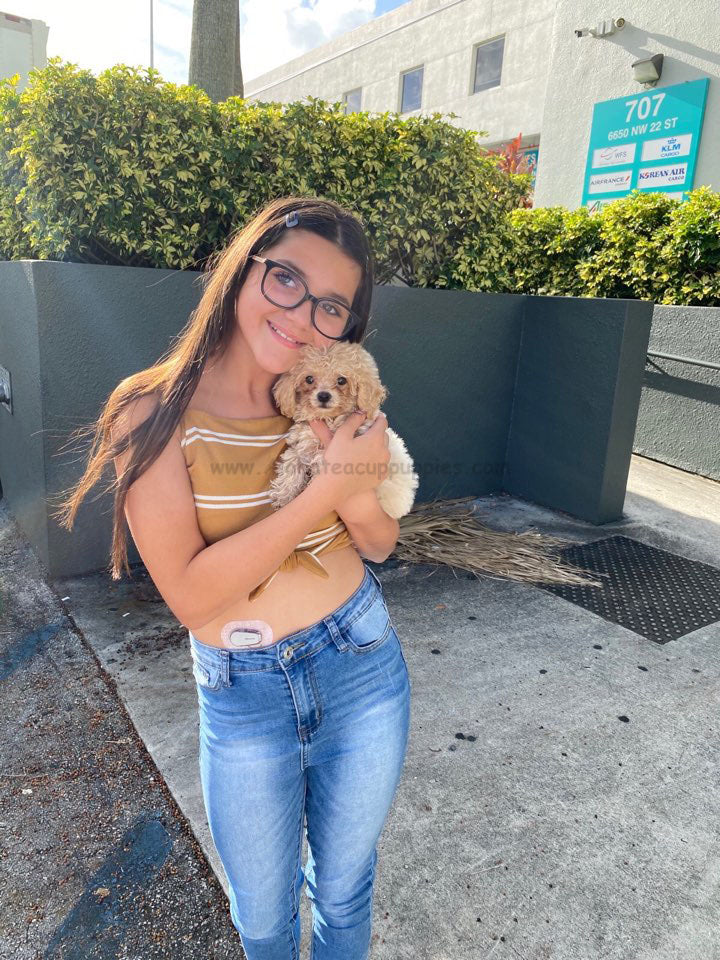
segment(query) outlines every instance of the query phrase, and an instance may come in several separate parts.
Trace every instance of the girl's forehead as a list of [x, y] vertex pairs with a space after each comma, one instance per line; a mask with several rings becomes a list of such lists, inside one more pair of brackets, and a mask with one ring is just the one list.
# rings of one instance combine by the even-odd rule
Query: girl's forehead
[[264, 255], [272, 259], [289, 260], [301, 276], [308, 282], [326, 286], [330, 289], [343, 293], [342, 287], [347, 287], [346, 295], [353, 294], [362, 274], [361, 266], [338, 245], [309, 231], [291, 229], [271, 247], [264, 250]]

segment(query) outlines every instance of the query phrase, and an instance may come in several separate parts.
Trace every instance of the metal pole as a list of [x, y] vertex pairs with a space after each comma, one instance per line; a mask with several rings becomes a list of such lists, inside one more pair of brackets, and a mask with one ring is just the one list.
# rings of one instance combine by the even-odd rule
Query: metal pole
[[720, 370], [720, 364], [710, 361], [680, 356], [664, 353], [651, 351], [647, 351], [647, 356], [650, 357], [652, 356], [687, 364], [705, 367], [712, 369]]
[[150, 0], [150, 67], [153, 68], [154, 66], [154, 41], [153, 18], [153, 0]]

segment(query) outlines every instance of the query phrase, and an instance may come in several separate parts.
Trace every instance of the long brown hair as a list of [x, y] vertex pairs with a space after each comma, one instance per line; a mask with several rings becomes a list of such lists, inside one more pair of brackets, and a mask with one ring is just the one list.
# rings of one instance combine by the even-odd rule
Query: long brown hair
[[[297, 210], [298, 226], [333, 242], [362, 267], [362, 278], [351, 307], [362, 320], [349, 337], [351, 342], [362, 342], [369, 321], [374, 279], [374, 259], [362, 221], [354, 213], [331, 200], [308, 197], [285, 196], [270, 202], [236, 233], [225, 248], [210, 255], [200, 280], [204, 289], [200, 301], [174, 344], [155, 364], [122, 380], [108, 398], [97, 420], [75, 432], [70, 439], [94, 433], [87, 466], [78, 483], [60, 495], [64, 502], [59, 510], [52, 514], [65, 529], [72, 529], [77, 511], [88, 492], [102, 477], [107, 467], [114, 471], [113, 459], [132, 446], [131, 454], [123, 470], [103, 491], [114, 490], [114, 510], [110, 570], [111, 579], [119, 579], [124, 571], [131, 575], [127, 557], [127, 536], [124, 509], [128, 489], [164, 450], [192, 396], [207, 362], [221, 355], [229, 344], [236, 323], [235, 301], [253, 262], [249, 258], [277, 242], [284, 235], [286, 214]], [[139, 396], [156, 393], [159, 403], [150, 416], [131, 431], [119, 436], [112, 431], [127, 409]]]

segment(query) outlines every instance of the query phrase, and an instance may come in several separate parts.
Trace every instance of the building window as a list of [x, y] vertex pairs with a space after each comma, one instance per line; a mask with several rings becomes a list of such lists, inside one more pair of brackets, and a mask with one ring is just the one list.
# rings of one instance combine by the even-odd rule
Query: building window
[[482, 43], [476, 47], [473, 92], [474, 93], [500, 85], [503, 59], [505, 36]]
[[401, 104], [400, 112], [402, 113], [421, 108], [423, 77], [423, 67], [421, 67], [402, 73]]
[[361, 107], [361, 100], [362, 88], [357, 88], [343, 94], [343, 102], [345, 105], [345, 113], [348, 114], [352, 112], [360, 111]]

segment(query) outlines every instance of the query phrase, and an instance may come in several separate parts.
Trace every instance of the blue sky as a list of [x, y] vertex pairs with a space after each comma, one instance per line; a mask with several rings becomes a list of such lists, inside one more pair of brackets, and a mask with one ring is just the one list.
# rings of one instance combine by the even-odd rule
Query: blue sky
[[[121, 3], [94, 0], [0, 0], [2, 12], [43, 20], [49, 27], [48, 56], [58, 56], [96, 73], [114, 64], [150, 65], [150, 0], [125, 0]], [[403, 4], [409, 0], [240, 0], [241, 20], [241, 51], [244, 79], [249, 80]], [[166, 80], [181, 84], [187, 82], [192, 10], [192, 0], [154, 0], [154, 65]]]
[[380, 0], [376, 4], [376, 10], [375, 15], [378, 16], [391, 10], [408, 1], [406, 0]]

